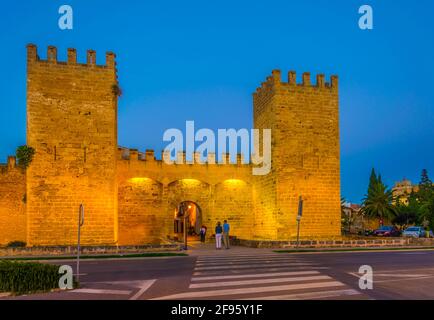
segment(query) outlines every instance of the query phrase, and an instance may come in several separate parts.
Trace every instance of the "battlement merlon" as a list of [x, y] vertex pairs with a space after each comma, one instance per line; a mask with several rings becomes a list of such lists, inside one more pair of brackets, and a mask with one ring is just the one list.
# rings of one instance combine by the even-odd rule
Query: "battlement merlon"
[[17, 165], [16, 161], [16, 157], [14, 156], [8, 156], [7, 162], [8, 166], [8, 168], [15, 168]]
[[314, 86], [311, 81], [311, 75], [308, 71], [302, 74], [302, 82], [297, 84], [297, 75], [295, 71], [288, 71], [288, 78], [287, 82], [282, 82], [281, 78], [281, 71], [277, 69], [272, 71], [272, 75], [267, 77], [265, 82], [261, 83], [261, 86], [256, 89], [255, 95], [265, 91], [269, 91], [278, 88], [286, 86], [301, 87], [306, 87], [324, 89], [328, 89], [334, 91], [338, 91], [338, 76], [333, 74], [330, 78], [330, 82], [325, 82], [325, 74], [318, 74], [316, 77], [316, 83]]
[[67, 62], [62, 62], [58, 61], [57, 56], [57, 48], [53, 46], [48, 46], [47, 51], [47, 60], [41, 60], [38, 54], [37, 46], [33, 44], [27, 44], [27, 60], [28, 64], [38, 62], [46, 62], [55, 64], [58, 63], [70, 65], [77, 65], [93, 67], [100, 67], [112, 69], [116, 70], [116, 55], [112, 52], [106, 52], [106, 65], [96, 65], [96, 51], [92, 50], [87, 51], [86, 63], [80, 64], [77, 63], [77, 53], [76, 49], [72, 48], [67, 48]]
[[[236, 154], [236, 162], [231, 162], [228, 154], [224, 152], [223, 156], [226, 162], [222, 163], [217, 162], [216, 158], [216, 154], [209, 152], [207, 157], [203, 159], [201, 153], [195, 152], [192, 155], [192, 159], [189, 161], [187, 161], [186, 152], [180, 151], [177, 155], [175, 159], [172, 159], [173, 164], [179, 164], [177, 165], [188, 164], [197, 164], [220, 165], [237, 165], [239, 166], [250, 165], [250, 163], [245, 163], [245, 159], [243, 154]], [[167, 151], [162, 151], [161, 156], [161, 160], [158, 160], [155, 155], [155, 151], [151, 149], [147, 149], [145, 152], [141, 152], [137, 149], [133, 149], [122, 147], [118, 147], [118, 160], [138, 161], [153, 162], [160, 162], [166, 157], [170, 157], [170, 153]]]
[[0, 171], [1, 174], [7, 174], [8, 172], [18, 168], [20, 168], [20, 166], [18, 166], [17, 161], [15, 156], [8, 156], [7, 159], [7, 163], [3, 164], [2, 162], [0, 165], [1, 170]]

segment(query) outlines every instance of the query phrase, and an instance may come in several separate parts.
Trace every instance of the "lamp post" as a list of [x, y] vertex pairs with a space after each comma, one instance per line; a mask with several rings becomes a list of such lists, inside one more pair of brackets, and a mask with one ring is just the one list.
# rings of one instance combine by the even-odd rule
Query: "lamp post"
[[179, 207], [179, 210], [177, 215], [177, 219], [181, 220], [182, 217], [183, 225], [183, 235], [184, 245], [183, 249], [186, 250], [188, 249], [188, 245], [187, 241], [188, 235], [188, 226], [189, 210], [186, 209], [186, 203], [181, 203]]

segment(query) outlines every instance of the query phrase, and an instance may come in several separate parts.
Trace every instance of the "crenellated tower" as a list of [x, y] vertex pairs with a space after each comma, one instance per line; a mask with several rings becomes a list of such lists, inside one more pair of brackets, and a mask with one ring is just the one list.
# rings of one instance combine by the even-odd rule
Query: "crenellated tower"
[[303, 196], [304, 202], [303, 217], [301, 221], [301, 237], [314, 238], [340, 236], [340, 164], [338, 76], [332, 76], [329, 82], [325, 82], [325, 77], [321, 74], [316, 77], [316, 84], [311, 83], [310, 73], [303, 73], [301, 83], [297, 83], [295, 71], [288, 72], [288, 81], [282, 82], [280, 70], [274, 70], [271, 76], [253, 93], [254, 105], [254, 127], [258, 129], [272, 129], [272, 169], [269, 175], [255, 177], [254, 200], [256, 238], [281, 239], [290, 239], [296, 236], [297, 228], [296, 220], [299, 196]]
[[79, 204], [83, 203], [85, 207], [85, 223], [82, 229], [82, 243], [89, 245], [116, 244], [117, 240], [117, 199], [116, 168], [117, 146], [117, 104], [118, 86], [115, 56], [112, 52], [106, 53], [106, 65], [97, 65], [95, 51], [88, 50], [86, 63], [78, 63], [76, 49], [68, 49], [66, 62], [58, 61], [56, 47], [48, 47], [46, 60], [39, 59], [36, 45], [27, 45], [27, 144], [35, 149], [36, 153], [27, 173], [27, 241], [29, 245], [68, 245], [75, 244], [77, 240], [77, 224]]

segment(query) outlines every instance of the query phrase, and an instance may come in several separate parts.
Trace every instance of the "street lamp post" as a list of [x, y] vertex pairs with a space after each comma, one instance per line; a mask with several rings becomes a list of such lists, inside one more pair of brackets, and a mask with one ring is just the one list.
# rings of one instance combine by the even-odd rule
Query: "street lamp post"
[[188, 249], [188, 245], [187, 241], [188, 237], [188, 224], [189, 212], [185, 207], [186, 203], [182, 203], [179, 208], [178, 215], [178, 219], [180, 220], [182, 216], [183, 226], [183, 240], [184, 244], [183, 249], [186, 250]]
[[188, 246], [187, 241], [188, 237], [187, 230], [188, 216], [186, 215], [184, 215], [184, 250], [188, 250]]

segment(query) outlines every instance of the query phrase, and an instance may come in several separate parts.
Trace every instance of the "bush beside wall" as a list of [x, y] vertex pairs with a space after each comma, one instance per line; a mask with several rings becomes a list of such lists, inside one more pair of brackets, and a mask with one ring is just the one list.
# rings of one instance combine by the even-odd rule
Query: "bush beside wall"
[[7, 261], [0, 261], [0, 292], [10, 292], [16, 295], [40, 292], [46, 292], [59, 287], [59, 280], [62, 275], [59, 272], [59, 266], [47, 264]]

